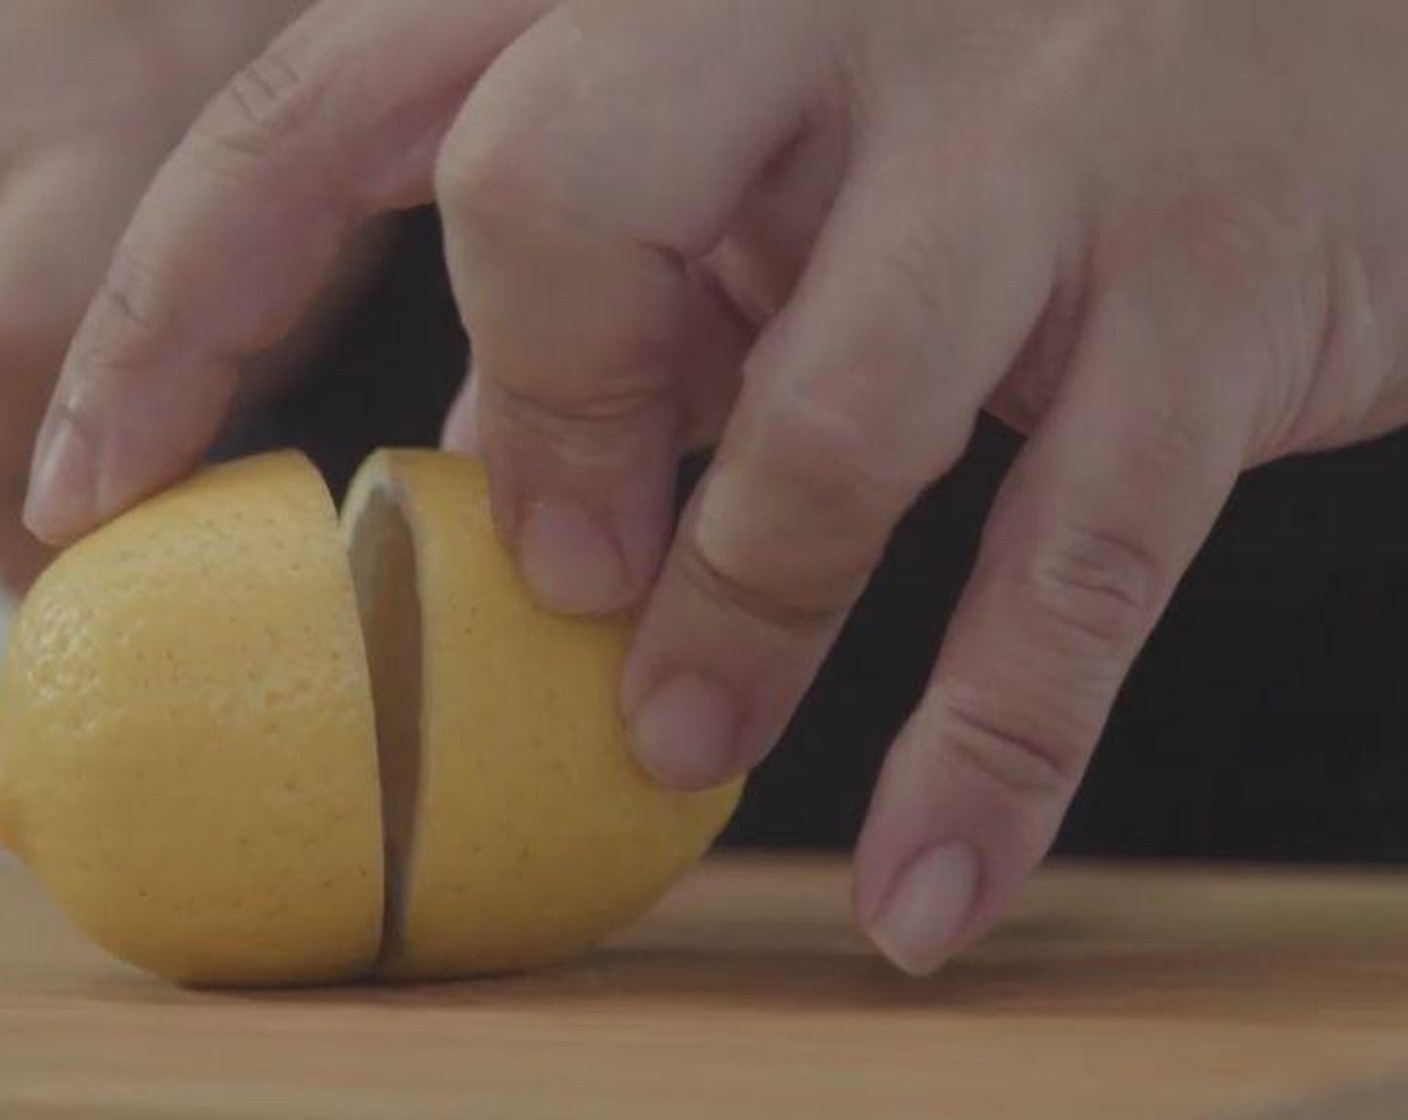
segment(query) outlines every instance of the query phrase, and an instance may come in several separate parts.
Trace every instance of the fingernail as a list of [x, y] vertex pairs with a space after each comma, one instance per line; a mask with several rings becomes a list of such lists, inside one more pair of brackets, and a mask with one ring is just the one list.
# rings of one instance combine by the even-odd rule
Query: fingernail
[[649, 693], [630, 721], [631, 740], [638, 760], [648, 772], [668, 786], [689, 789], [703, 789], [730, 777], [736, 758], [739, 718], [737, 703], [721, 684], [695, 672], [683, 672], [668, 678]]
[[630, 602], [631, 588], [621, 553], [603, 526], [582, 504], [570, 499], [547, 498], [537, 501], [529, 508], [519, 532], [520, 563], [525, 577], [538, 600], [551, 610], [567, 614], [602, 614], [625, 607]]
[[23, 515], [24, 524], [35, 536], [49, 543], [61, 543], [87, 529], [94, 517], [94, 468], [87, 442], [67, 415], [58, 412], [45, 425], [37, 442]]
[[932, 974], [943, 962], [961, 933], [973, 904], [978, 881], [978, 865], [975, 851], [969, 844], [959, 841], [935, 846], [914, 859], [900, 874], [868, 926], [871, 939], [896, 966], [913, 976]]

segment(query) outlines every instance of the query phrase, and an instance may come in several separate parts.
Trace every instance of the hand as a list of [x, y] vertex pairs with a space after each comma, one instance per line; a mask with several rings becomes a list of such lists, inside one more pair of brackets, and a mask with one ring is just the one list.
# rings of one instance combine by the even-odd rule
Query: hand
[[[416, 2], [318, 7], [227, 89], [174, 154], [143, 203], [68, 359], [41, 450], [30, 523], [50, 540], [76, 535], [189, 468], [221, 419], [242, 364], [293, 321], [346, 235], [364, 216], [437, 196], [445, 216], [452, 273], [479, 364], [475, 388], [450, 419], [446, 441], [487, 457], [499, 524], [543, 600], [563, 610], [605, 611], [650, 594], [622, 693], [640, 758], [667, 781], [703, 785], [757, 762], [780, 732], [911, 500], [960, 455], [978, 410], [988, 407], [1031, 434], [1001, 493], [926, 696], [892, 751], [858, 850], [856, 909], [876, 941], [903, 968], [924, 972], [991, 925], [1050, 844], [1127, 670], [1245, 465], [1368, 437], [1408, 420], [1408, 68], [1408, 7], [1394, 0], [1123, 3], [1110, 0], [688, 0]], [[672, 469], [687, 439], [722, 429], [719, 454], [670, 545]]]
[[22, 527], [20, 517], [35, 434], [64, 353], [120, 233], [151, 176], [203, 102], [305, 4], [287, 0], [232, 4], [222, 0], [106, 0], [9, 0], [0, 10], [0, 589], [22, 590], [45, 560], [44, 550]]

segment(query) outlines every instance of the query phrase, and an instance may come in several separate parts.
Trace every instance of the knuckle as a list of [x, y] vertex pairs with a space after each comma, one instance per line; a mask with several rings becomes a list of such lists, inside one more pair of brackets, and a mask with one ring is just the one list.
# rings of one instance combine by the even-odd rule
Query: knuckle
[[911, 476], [892, 447], [887, 447], [846, 409], [830, 406], [813, 399], [791, 396], [773, 406], [772, 415], [763, 418], [764, 433], [755, 451], [765, 471], [785, 485], [812, 495], [814, 506], [834, 511], [838, 522], [854, 527], [898, 515], [925, 479]]
[[110, 271], [101, 282], [96, 294], [96, 304], [109, 322], [116, 322], [126, 336], [154, 336], [159, 333], [157, 317], [152, 309], [149, 295], [139, 279], [128, 273]]
[[881, 557], [892, 526], [904, 504], [904, 486], [876, 462], [876, 450], [849, 421], [828, 417], [817, 409], [794, 410], [733, 450], [726, 449], [711, 475], [689, 530], [682, 536], [685, 571], [707, 596], [788, 631], [829, 625], [854, 603]]
[[518, 215], [541, 209], [546, 201], [540, 171], [545, 140], [560, 113], [560, 107], [548, 110], [549, 95], [534, 88], [527, 91], [514, 90], [512, 96], [497, 96], [487, 102], [479, 95], [469, 101], [461, 117], [444, 141], [436, 162], [434, 181], [436, 197], [462, 221]]
[[611, 5], [559, 5], [497, 60], [476, 87], [442, 145], [435, 173], [435, 189], [442, 203], [467, 219], [552, 211], [559, 222], [589, 224], [591, 215], [565, 180], [571, 172], [588, 171], [599, 155], [595, 123], [602, 114], [592, 111], [600, 100], [612, 101], [607, 89], [630, 80], [620, 65], [619, 35], [602, 36], [602, 19]]
[[937, 329], [942, 337], [953, 337], [953, 330], [965, 311], [963, 288], [983, 265], [974, 239], [955, 230], [946, 222], [929, 220], [916, 223], [890, 247], [885, 259], [895, 293], [902, 293], [916, 315], [932, 330]]
[[510, 213], [523, 206], [523, 191], [527, 185], [520, 156], [524, 142], [503, 133], [490, 136], [473, 129], [475, 116], [472, 102], [470, 109], [442, 146], [434, 169], [434, 190], [441, 207], [453, 213], [459, 221], [473, 220], [476, 216]]
[[845, 412], [795, 400], [771, 405], [771, 415], [754, 416], [746, 437], [722, 452], [699, 503], [698, 514], [681, 538], [685, 573], [707, 596], [783, 630], [807, 630], [831, 624], [855, 602], [882, 556], [892, 527], [917, 487]]
[[1201, 473], [1201, 466], [1206, 460], [1218, 426], [1202, 411], [1215, 406], [1201, 401], [1167, 401], [1161, 409], [1155, 402], [1148, 402], [1153, 418], [1142, 440], [1132, 455], [1131, 469], [1138, 481], [1148, 481], [1150, 489], [1162, 490]]
[[170, 327], [170, 316], [163, 310], [164, 302], [155, 270], [149, 264], [134, 227], [134, 232], [120, 242], [98, 289], [98, 300], [101, 306], [131, 334], [156, 337]]
[[1259, 368], [1290, 384], [1305, 384], [1313, 373], [1328, 307], [1325, 257], [1315, 225], [1302, 217], [1305, 208], [1293, 201], [1266, 201], [1270, 190], [1251, 188], [1235, 191], [1222, 187], [1192, 188], [1170, 200], [1156, 221], [1161, 255], [1174, 261], [1174, 273], [1185, 278], [1214, 315], [1225, 316], [1256, 349], [1252, 356]]
[[1065, 715], [1045, 718], [992, 694], [988, 689], [947, 680], [937, 693], [940, 736], [936, 740], [965, 766], [978, 773], [1015, 797], [1045, 802], [1064, 798], [1077, 784], [1098, 732], [1086, 729]]
[[129, 238], [119, 245], [110, 266], [95, 289], [89, 311], [73, 337], [70, 348], [72, 365], [87, 383], [121, 381], [140, 375], [161, 349], [174, 335], [172, 316], [155, 279]]
[[285, 36], [274, 42], [230, 80], [195, 126], [195, 134], [220, 151], [257, 159], [264, 158], [305, 134], [328, 87], [327, 74], [311, 60], [310, 52], [301, 49], [302, 40]]
[[[819, 587], [814, 577], [804, 583], [770, 571], [775, 565], [766, 557], [766, 548], [737, 548], [737, 544], [723, 553], [697, 531], [681, 535], [676, 553], [679, 568], [687, 584], [710, 604], [751, 624], [762, 623], [767, 629], [786, 634], [809, 634], [822, 632], [833, 625], [837, 612], [845, 608], [847, 593]], [[828, 582], [840, 582], [833, 571]]]
[[1054, 529], [1033, 553], [1020, 578], [1022, 595], [1034, 618], [1045, 622], [1052, 642], [1061, 652], [1078, 652], [1105, 661], [1121, 662], [1140, 642], [1156, 615], [1160, 583], [1158, 562], [1150, 550], [1131, 534], [1068, 523]]
[[606, 467], [622, 459], [621, 450], [637, 441], [642, 433], [670, 423], [674, 413], [674, 397], [669, 385], [649, 384], [566, 388], [549, 394], [527, 392], [513, 386], [486, 378], [483, 405], [492, 412], [492, 423], [504, 425], [514, 437], [527, 437], [536, 445], [547, 448], [564, 465], [586, 469]]
[[[1189, 345], [1205, 348], [1215, 343], [1248, 372], [1234, 382], [1224, 379], [1215, 387], [1225, 408], [1235, 409], [1244, 420], [1243, 456], [1256, 458], [1281, 445], [1298, 421], [1322, 360], [1332, 314], [1332, 271], [1323, 225], [1311, 217], [1315, 209], [1299, 194], [1294, 175], [1270, 175], [1253, 167], [1227, 166], [1175, 193], [1157, 199], [1135, 216], [1132, 239], [1117, 238], [1116, 271], [1124, 273], [1152, 306], [1177, 309]], [[1207, 379], [1206, 367], [1189, 362], [1181, 377], [1192, 383]], [[1189, 385], [1190, 395], [1207, 396], [1205, 385]]]
[[1276, 274], [1290, 248], [1284, 233], [1269, 215], [1261, 215], [1243, 199], [1232, 197], [1228, 191], [1203, 187], [1186, 190], [1166, 204], [1158, 222], [1166, 245], [1181, 256], [1199, 278], [1241, 298], [1258, 293], [1267, 278]]

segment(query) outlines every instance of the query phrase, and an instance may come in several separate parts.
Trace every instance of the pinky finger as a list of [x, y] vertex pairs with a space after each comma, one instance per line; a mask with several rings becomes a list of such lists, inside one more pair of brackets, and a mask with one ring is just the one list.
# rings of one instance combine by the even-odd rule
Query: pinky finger
[[1160, 265], [1099, 300], [1065, 387], [999, 493], [973, 575], [955, 616], [927, 694], [887, 760], [857, 855], [856, 905], [860, 919], [882, 951], [908, 972], [927, 973], [994, 922], [1048, 850], [1123, 681], [1180, 577], [1210, 530], [1252, 444], [1257, 413], [1255, 391], [1269, 380], [1264, 317], [1238, 299], [1215, 299], [1219, 285]]

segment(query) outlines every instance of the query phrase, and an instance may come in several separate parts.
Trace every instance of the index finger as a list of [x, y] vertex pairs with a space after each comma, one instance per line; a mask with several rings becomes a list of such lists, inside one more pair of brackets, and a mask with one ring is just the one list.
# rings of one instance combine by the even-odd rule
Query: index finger
[[90, 530], [191, 469], [215, 437], [246, 361], [290, 332], [333, 270], [348, 236], [367, 218], [429, 200], [439, 142], [476, 78], [501, 51], [551, 5], [550, 0], [493, 0], [467, 5], [451, 0], [408, 0], [392, 5], [370, 0], [324, 0], [282, 34], [217, 96], [177, 147], [148, 190], [73, 341], [36, 448], [25, 521], [40, 538], [60, 544]]

